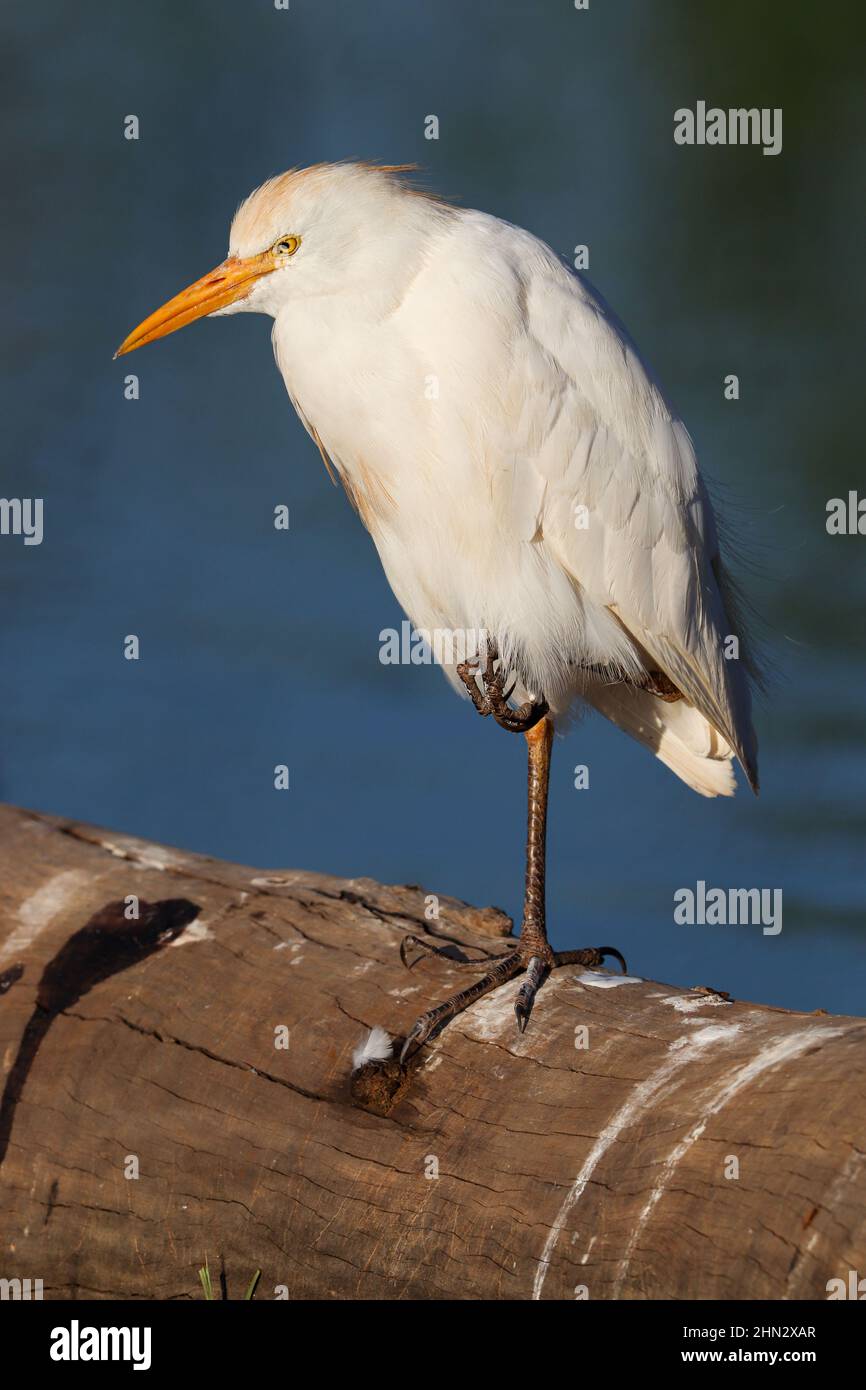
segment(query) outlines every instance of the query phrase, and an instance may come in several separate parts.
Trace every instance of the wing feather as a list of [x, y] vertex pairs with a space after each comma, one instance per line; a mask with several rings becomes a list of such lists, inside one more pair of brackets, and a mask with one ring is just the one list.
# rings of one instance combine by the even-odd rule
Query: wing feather
[[[692, 441], [682, 421], [673, 414], [620, 323], [582, 280], [557, 265], [552, 272], [536, 269], [527, 288], [529, 330], [535, 345], [555, 367], [561, 396], [555, 441], [548, 433], [532, 461], [546, 481], [540, 526], [564, 567], [596, 603], [604, 605], [730, 747], [707, 754], [712, 758], [735, 752], [753, 786], [757, 788], [757, 752], [746, 662], [731, 656], [730, 637], [742, 640], [733, 615], [726, 612], [719, 577], [719, 544], [711, 503], [699, 473]], [[575, 526], [575, 505], [586, 508], [586, 526]]]

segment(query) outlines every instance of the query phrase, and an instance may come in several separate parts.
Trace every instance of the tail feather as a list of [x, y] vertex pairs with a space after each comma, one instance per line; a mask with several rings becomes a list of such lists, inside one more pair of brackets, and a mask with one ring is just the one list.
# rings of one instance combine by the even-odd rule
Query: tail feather
[[702, 714], [685, 700], [666, 702], [648, 692], [626, 684], [587, 683], [581, 694], [586, 701], [623, 731], [643, 743], [684, 782], [700, 794], [708, 797], [733, 795], [737, 789], [733, 768], [734, 750]]

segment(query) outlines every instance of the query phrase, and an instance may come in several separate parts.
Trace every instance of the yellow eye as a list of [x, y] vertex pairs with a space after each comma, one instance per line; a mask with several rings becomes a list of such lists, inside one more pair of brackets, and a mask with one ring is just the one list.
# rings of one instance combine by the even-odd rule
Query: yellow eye
[[275, 256], [282, 259], [292, 256], [296, 251], [300, 244], [300, 238], [292, 236], [282, 237], [274, 244], [272, 249]]

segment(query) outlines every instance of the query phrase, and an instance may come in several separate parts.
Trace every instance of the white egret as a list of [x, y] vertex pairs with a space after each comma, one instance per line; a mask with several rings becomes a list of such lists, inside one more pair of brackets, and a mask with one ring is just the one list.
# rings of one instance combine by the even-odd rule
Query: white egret
[[341, 481], [372, 538], [395, 595], [416, 629], [466, 635], [467, 648], [443, 663], [452, 685], [505, 728], [526, 733], [529, 761], [529, 804], [524, 912], [520, 940], [480, 981], [419, 1019], [405, 1041], [404, 1058], [440, 1025], [487, 991], [525, 971], [514, 1005], [519, 1028], [525, 1028], [536, 992], [550, 968], [569, 961], [598, 966], [613, 947], [554, 953], [547, 941], [544, 904], [545, 831], [552, 730], [574, 710], [590, 705], [646, 746], [689, 786], [706, 797], [733, 793], [735, 757], [757, 792], [757, 748], [750, 710], [750, 661], [720, 555], [714, 516], [689, 437], [620, 324], [593, 290], [534, 235], [489, 215], [448, 205], [410, 185], [402, 167], [347, 163], [288, 172], [265, 183], [242, 203], [232, 223], [228, 258], [144, 321], [118, 349], [124, 354], [203, 316], [248, 311], [272, 316], [275, 358], [300, 419]]

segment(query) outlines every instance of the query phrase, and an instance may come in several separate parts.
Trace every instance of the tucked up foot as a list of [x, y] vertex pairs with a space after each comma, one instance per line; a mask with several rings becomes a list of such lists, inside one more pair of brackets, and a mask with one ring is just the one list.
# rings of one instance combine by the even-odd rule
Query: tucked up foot
[[500, 726], [511, 732], [526, 733], [545, 717], [549, 708], [546, 700], [528, 702], [516, 709], [512, 708], [508, 702], [513, 692], [513, 685], [507, 692], [504, 687], [504, 673], [496, 668], [498, 653], [494, 643], [487, 642], [486, 659], [482, 680], [485, 691], [480, 691], [476, 678], [479, 667], [478, 659], [474, 658], [457, 666], [457, 673], [464, 684], [477, 711], [484, 717], [492, 715]]

